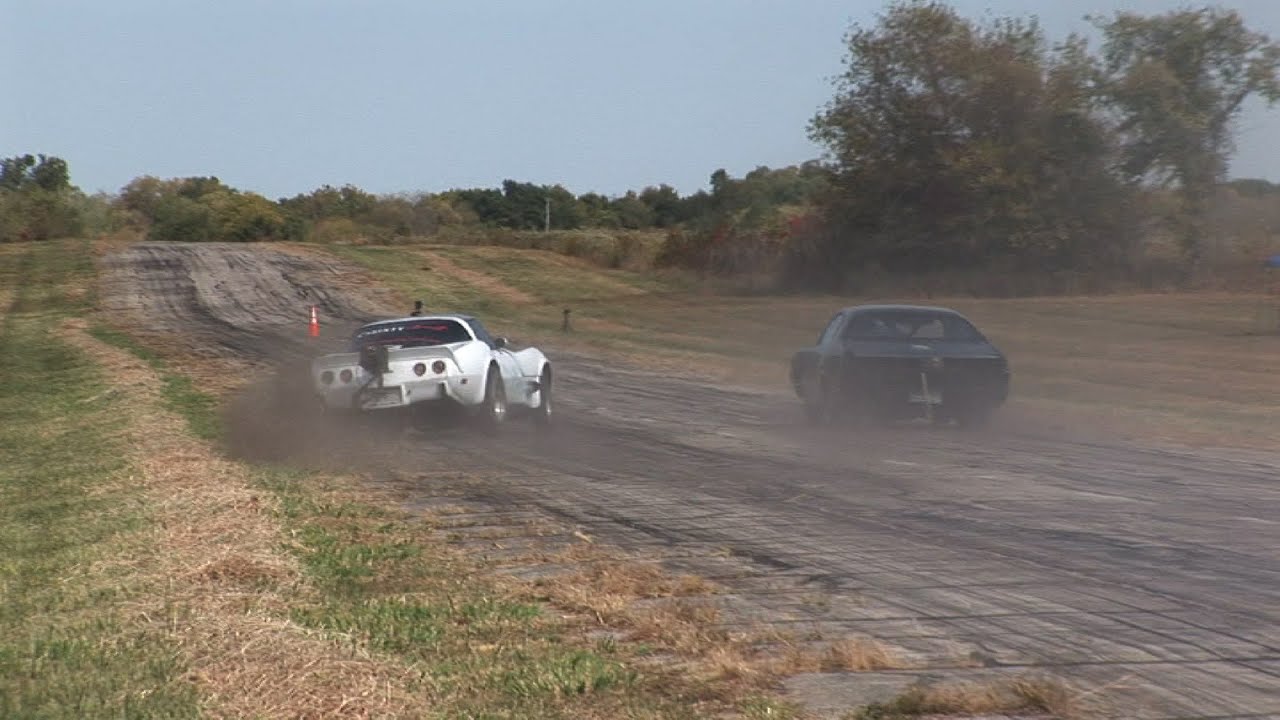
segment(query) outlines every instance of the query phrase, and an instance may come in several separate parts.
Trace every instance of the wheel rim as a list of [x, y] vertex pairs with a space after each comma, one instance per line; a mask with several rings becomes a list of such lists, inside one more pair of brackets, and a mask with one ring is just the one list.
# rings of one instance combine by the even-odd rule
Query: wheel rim
[[542, 415], [549, 418], [553, 414], [552, 386], [550, 376], [544, 375], [541, 386], [541, 403], [540, 410]]
[[495, 373], [491, 379], [493, 390], [491, 410], [493, 416], [496, 421], [501, 421], [505, 416], [507, 410], [506, 405], [505, 392], [500, 375]]

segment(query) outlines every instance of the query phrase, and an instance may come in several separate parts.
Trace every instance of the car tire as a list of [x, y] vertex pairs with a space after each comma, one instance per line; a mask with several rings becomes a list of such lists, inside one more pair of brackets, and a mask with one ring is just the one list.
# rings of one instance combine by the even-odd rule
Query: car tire
[[982, 429], [989, 424], [993, 411], [992, 409], [981, 407], [970, 407], [957, 414], [955, 419], [960, 428], [970, 430]]
[[505, 420], [508, 410], [505, 388], [500, 374], [496, 366], [491, 366], [486, 376], [484, 398], [481, 406], [480, 419], [482, 427], [488, 432], [496, 432]]
[[802, 397], [806, 418], [810, 424], [817, 426], [829, 426], [833, 424], [836, 418], [836, 411], [833, 393], [826, 385], [816, 371], [809, 371], [806, 375], [803, 384], [804, 390]]
[[546, 431], [553, 427], [554, 406], [553, 397], [553, 376], [549, 365], [543, 371], [539, 379], [539, 390], [540, 400], [539, 404], [534, 410], [534, 422], [537, 429]]

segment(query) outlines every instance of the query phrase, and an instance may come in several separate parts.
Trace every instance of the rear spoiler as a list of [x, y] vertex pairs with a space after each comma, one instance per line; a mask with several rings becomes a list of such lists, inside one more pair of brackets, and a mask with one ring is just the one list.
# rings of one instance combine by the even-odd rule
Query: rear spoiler
[[[387, 354], [387, 362], [408, 361], [423, 359], [448, 359], [456, 363], [456, 359], [451, 349], [446, 346], [422, 346], [408, 348], [390, 349]], [[349, 352], [325, 355], [312, 360], [312, 372], [321, 372], [325, 370], [337, 370], [342, 368], [360, 365], [360, 355], [355, 352]]]

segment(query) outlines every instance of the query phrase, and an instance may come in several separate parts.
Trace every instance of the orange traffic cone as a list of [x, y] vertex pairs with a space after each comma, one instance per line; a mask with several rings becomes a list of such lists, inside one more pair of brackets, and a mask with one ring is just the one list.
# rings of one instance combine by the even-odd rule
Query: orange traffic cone
[[315, 305], [312, 305], [310, 311], [310, 318], [309, 333], [310, 337], [319, 337], [319, 327], [317, 309]]

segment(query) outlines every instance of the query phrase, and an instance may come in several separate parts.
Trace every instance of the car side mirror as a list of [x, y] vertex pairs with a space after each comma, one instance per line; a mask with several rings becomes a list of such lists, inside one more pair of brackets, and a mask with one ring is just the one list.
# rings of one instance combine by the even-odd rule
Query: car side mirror
[[495, 337], [494, 340], [494, 345], [495, 349], [501, 349], [505, 348], [508, 344], [508, 339], [505, 337]]

